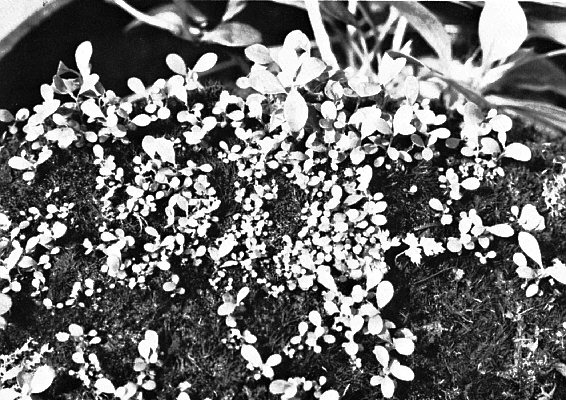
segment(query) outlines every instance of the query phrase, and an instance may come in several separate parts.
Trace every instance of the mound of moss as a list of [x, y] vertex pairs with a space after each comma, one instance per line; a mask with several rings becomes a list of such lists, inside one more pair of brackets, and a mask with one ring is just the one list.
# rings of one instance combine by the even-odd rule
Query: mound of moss
[[87, 42], [77, 48], [77, 71], [61, 64], [52, 84], [40, 88], [45, 103], [13, 115], [2, 109], [0, 201], [0, 370], [2, 399], [28, 395], [52, 399], [261, 399], [371, 399], [381, 396], [403, 398], [532, 398], [540, 390], [565, 391], [559, 365], [563, 359], [565, 258], [565, 167], [563, 142], [545, 143], [531, 128], [514, 124], [508, 117], [467, 102], [448, 110], [439, 99], [421, 99], [415, 77], [402, 78], [396, 70], [374, 83], [331, 69], [313, 56], [299, 32], [293, 32], [281, 59], [257, 44], [245, 52], [255, 64], [249, 77], [239, 79], [240, 94], [231, 94], [214, 84], [202, 87], [197, 74], [214, 65], [215, 55], [207, 54], [191, 69], [176, 54], [166, 60], [176, 75], [147, 87], [135, 77], [127, 83], [136, 96], [122, 99], [102, 87], [88, 65], [92, 50]]

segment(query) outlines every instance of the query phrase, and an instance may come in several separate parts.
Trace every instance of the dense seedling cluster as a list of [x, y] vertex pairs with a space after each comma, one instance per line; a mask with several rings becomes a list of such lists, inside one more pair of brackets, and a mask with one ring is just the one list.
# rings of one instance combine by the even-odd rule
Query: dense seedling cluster
[[[435, 100], [421, 98], [417, 78], [404, 75], [406, 60], [384, 56], [375, 83], [350, 71], [334, 70], [312, 55], [308, 37], [295, 30], [277, 53], [255, 44], [245, 51], [253, 65], [250, 75], [239, 79], [240, 95], [200, 86], [198, 74], [215, 66], [216, 56], [208, 52], [190, 69], [178, 55], [170, 55], [166, 62], [176, 75], [147, 87], [136, 77], [128, 81], [136, 99], [121, 99], [103, 88], [89, 64], [92, 48], [86, 41], [76, 51], [77, 71], [61, 63], [51, 85], [42, 85], [43, 104], [14, 115], [2, 110], [2, 189], [0, 193], [0, 314], [2, 399], [25, 398], [44, 391], [54, 398], [185, 399], [263, 398], [308, 399], [390, 398], [415, 376], [410, 364], [419, 342], [406, 317], [411, 298], [406, 295], [412, 269], [438, 264], [449, 265], [459, 281], [465, 274], [458, 260], [516, 270], [528, 298], [559, 292], [566, 281], [563, 244], [550, 248], [549, 224], [556, 234], [561, 229], [544, 217], [540, 207], [548, 207], [553, 218], [564, 214], [564, 170], [551, 174], [534, 198], [523, 203], [509, 174], [520, 174], [534, 162], [530, 147], [514, 141], [511, 118], [468, 102], [444, 111]], [[560, 163], [537, 154], [540, 163]]]

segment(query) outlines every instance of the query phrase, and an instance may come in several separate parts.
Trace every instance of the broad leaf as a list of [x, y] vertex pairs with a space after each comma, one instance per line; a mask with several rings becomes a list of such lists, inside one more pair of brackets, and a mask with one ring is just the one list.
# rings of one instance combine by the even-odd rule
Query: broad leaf
[[205, 32], [202, 37], [201, 40], [205, 42], [211, 42], [230, 47], [245, 47], [262, 41], [262, 37], [261, 33], [250, 25], [239, 22], [226, 22], [218, 25], [214, 30]]
[[286, 120], [290, 127], [291, 131], [295, 132], [299, 131], [304, 128], [307, 121], [309, 112], [307, 103], [299, 92], [294, 87], [288, 95], [286, 100], [284, 104], [284, 116]]
[[255, 90], [263, 94], [275, 94], [286, 93], [285, 89], [277, 77], [270, 72], [266, 70], [255, 70], [251, 72], [249, 79], [251, 87]]
[[480, 182], [478, 178], [474, 177], [469, 177], [462, 181], [461, 185], [464, 189], [472, 191], [478, 189], [480, 186]]
[[512, 143], [506, 147], [502, 155], [502, 156], [512, 158], [516, 160], [525, 162], [531, 160], [531, 151], [528, 147], [523, 144], [517, 143]]
[[13, 121], [14, 121], [14, 117], [10, 111], [4, 109], [0, 109], [0, 122], [9, 123]]
[[438, 55], [446, 71], [448, 70], [448, 65], [452, 58], [452, 45], [450, 37], [442, 24], [434, 14], [421, 4], [417, 2], [406, 1], [390, 2], [400, 13], [419, 33], [427, 42]]
[[114, 394], [116, 390], [114, 386], [110, 380], [106, 378], [101, 378], [96, 381], [94, 385], [96, 389], [103, 393], [112, 394]]
[[414, 373], [409, 367], [401, 365], [397, 360], [393, 360], [391, 365], [390, 368], [391, 374], [397, 378], [398, 379], [405, 381], [410, 381], [414, 380]]
[[140, 114], [133, 118], [131, 122], [135, 125], [140, 127], [144, 127], [149, 125], [152, 121], [152, 119], [149, 115], [145, 114]]
[[317, 58], [313, 57], [308, 57], [302, 63], [298, 74], [295, 80], [295, 83], [300, 86], [303, 86], [320, 76], [324, 72], [326, 68], [326, 64], [322, 61]]
[[260, 64], [268, 64], [273, 61], [272, 57], [271, 57], [269, 49], [263, 45], [259, 44], [255, 44], [250, 46], [245, 49], [245, 54], [248, 59], [255, 63]]
[[412, 339], [408, 338], [394, 338], [393, 341], [394, 347], [396, 351], [400, 354], [405, 355], [411, 355], [414, 351], [415, 347], [414, 342]]
[[95, 100], [87, 100], [81, 104], [81, 109], [83, 113], [92, 118], [106, 118], [106, 117], [103, 113], [100, 108], [94, 101]]
[[493, 226], [485, 228], [494, 235], [501, 237], [510, 237], [514, 235], [514, 231], [512, 227], [510, 225], [506, 224], [498, 224]]
[[186, 64], [182, 58], [179, 55], [175, 54], [169, 54], [166, 58], [166, 63], [169, 68], [174, 72], [177, 74], [182, 75], [184, 76], [187, 72], [187, 68]]
[[483, 54], [482, 65], [487, 68], [496, 61], [503, 60], [518, 50], [527, 37], [528, 33], [527, 20], [522, 8], [516, 0], [511, 0], [507, 1], [486, 1], [480, 17], [478, 31], [481, 46]]
[[34, 372], [30, 382], [31, 393], [41, 393], [48, 389], [52, 383], [56, 375], [54, 369], [49, 366], [44, 365], [40, 367]]
[[146, 89], [144, 84], [143, 83], [139, 78], [133, 77], [128, 79], [127, 84], [130, 89], [133, 93], [140, 94], [145, 93]]
[[389, 303], [392, 298], [394, 293], [394, 289], [392, 284], [388, 281], [383, 281], [378, 284], [376, 291], [376, 302], [379, 308], [383, 308]]
[[249, 362], [252, 366], [257, 367], [263, 366], [263, 362], [261, 356], [255, 347], [251, 345], [246, 344], [242, 346], [241, 350], [241, 354], [244, 359]]
[[527, 232], [519, 232], [518, 239], [519, 245], [522, 251], [528, 256], [536, 262], [539, 266], [543, 267], [540, 249], [538, 242], [535, 237], [531, 234]]
[[207, 71], [213, 68], [216, 64], [218, 60], [218, 56], [214, 53], [206, 53], [200, 57], [197, 61], [192, 69], [193, 71], [198, 73]]
[[8, 164], [11, 168], [19, 170], [26, 170], [32, 167], [34, 165], [22, 157], [15, 156], [15, 157], [10, 158]]
[[399, 58], [394, 60], [387, 52], [383, 56], [379, 65], [377, 79], [378, 83], [384, 86], [388, 84], [392, 80], [399, 75], [405, 66], [407, 61], [406, 58]]

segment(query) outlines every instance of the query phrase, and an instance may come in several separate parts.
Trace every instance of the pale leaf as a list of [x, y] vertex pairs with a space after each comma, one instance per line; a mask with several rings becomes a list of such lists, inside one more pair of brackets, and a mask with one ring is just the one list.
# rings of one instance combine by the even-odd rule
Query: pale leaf
[[135, 77], [132, 77], [128, 79], [127, 84], [130, 89], [133, 92], [137, 94], [141, 94], [145, 93], [146, 89], [144, 84], [143, 83], [139, 78]]
[[393, 397], [395, 389], [395, 385], [393, 380], [388, 376], [385, 376], [381, 382], [381, 389], [382, 393], [385, 398], [389, 398]]
[[44, 365], [38, 368], [33, 374], [30, 384], [31, 393], [41, 393], [48, 389], [52, 383], [56, 375], [54, 369], [49, 366]]
[[160, 156], [162, 161], [168, 162], [175, 165], [175, 157], [174, 144], [172, 141], [165, 138], [158, 138], [153, 141], [153, 146], [155, 146], [155, 151]]
[[527, 232], [519, 232], [518, 239], [519, 245], [522, 251], [528, 256], [535, 261], [538, 265], [542, 267], [542, 261], [540, 249], [538, 242], [535, 237], [531, 234]]
[[376, 291], [376, 301], [379, 308], [383, 308], [389, 303], [392, 298], [394, 293], [394, 289], [392, 284], [388, 281], [383, 281], [378, 284]]
[[273, 94], [286, 93], [285, 89], [277, 77], [270, 72], [266, 70], [255, 70], [251, 72], [249, 79], [251, 87], [257, 91], [263, 94]]
[[177, 74], [181, 75], [185, 75], [187, 72], [187, 67], [185, 62], [179, 55], [172, 53], [174, 54], [169, 54], [166, 58], [166, 63], [169, 68], [174, 72]]
[[566, 266], [563, 264], [558, 264], [558, 263], [548, 268], [547, 267], [546, 271], [549, 275], [557, 281], [563, 284], [566, 284]]
[[483, 58], [482, 63], [485, 68], [489, 67], [493, 62], [505, 59], [518, 50], [527, 37], [528, 34], [527, 21], [525, 14], [518, 1], [514, 0], [506, 1], [486, 1], [479, 20], [478, 33], [483, 54]]
[[284, 116], [286, 120], [290, 127], [291, 131], [296, 132], [301, 130], [305, 125], [307, 121], [308, 117], [308, 107], [306, 102], [300, 93], [294, 87], [288, 95], [286, 100], [284, 104]]
[[262, 36], [260, 32], [250, 25], [239, 22], [227, 22], [219, 24], [213, 31], [205, 31], [200, 39], [205, 42], [211, 42], [230, 47], [245, 47], [262, 41]]
[[415, 346], [413, 341], [409, 338], [394, 338], [393, 341], [394, 346], [396, 351], [400, 354], [405, 355], [410, 355], [414, 352]]
[[12, 305], [12, 301], [10, 297], [4, 293], [0, 293], [0, 315], [7, 313], [10, 309]]
[[461, 183], [461, 186], [467, 190], [471, 190], [472, 191], [478, 189], [480, 185], [480, 182], [478, 178], [474, 177], [470, 177], [466, 179]]
[[519, 143], [512, 143], [506, 147], [502, 155], [503, 156], [512, 158], [516, 160], [525, 162], [531, 160], [531, 151], [528, 147], [523, 144]]
[[76, 63], [80, 73], [84, 77], [90, 76], [90, 65], [89, 65], [93, 50], [91, 42], [85, 41], [78, 46], [76, 50], [75, 55]]
[[116, 393], [115, 392], [115, 388], [111, 381], [109, 379], [105, 378], [101, 378], [96, 381], [94, 387], [98, 390], [103, 393], [112, 394]]
[[236, 301], [238, 304], [244, 300], [248, 295], [250, 291], [249, 287], [245, 286], [246, 287], [242, 287], [238, 292], [236, 297]]
[[436, 211], [443, 212], [444, 208], [444, 207], [440, 201], [441, 200], [435, 199], [437, 198], [433, 198], [429, 200], [429, 205], [432, 209]]
[[245, 54], [248, 59], [255, 63], [260, 64], [268, 64], [273, 61], [268, 48], [263, 45], [259, 44], [253, 44], [245, 49]]
[[399, 58], [395, 60], [386, 52], [383, 56], [379, 66], [377, 79], [378, 83], [384, 86], [386, 85], [397, 76], [398, 76], [405, 66], [407, 61], [406, 58]]
[[322, 61], [317, 58], [313, 57], [308, 57], [302, 63], [298, 74], [294, 82], [298, 85], [303, 86], [320, 76], [324, 72], [326, 68], [326, 64]]
[[214, 53], [206, 53], [200, 57], [192, 69], [193, 71], [198, 73], [207, 71], [213, 68], [216, 64], [218, 60], [218, 56]]
[[140, 127], [144, 127], [149, 125], [152, 121], [152, 119], [149, 115], [145, 114], [140, 114], [133, 118], [131, 122], [135, 125]]
[[16, 156], [11, 158], [10, 159], [8, 163], [8, 164], [11, 168], [19, 170], [26, 170], [32, 167], [34, 165], [25, 159], [21, 157]]
[[414, 373], [409, 367], [401, 365], [397, 360], [393, 360], [392, 364], [390, 367], [391, 374], [397, 378], [398, 379], [405, 381], [410, 381], [414, 380]]
[[327, 390], [321, 395], [319, 399], [322, 400], [339, 400], [340, 398], [338, 391], [334, 390]]
[[529, 298], [534, 296], [538, 293], [539, 289], [539, 288], [538, 284], [534, 283], [530, 285], [529, 285], [526, 290], [525, 295]]
[[489, 232], [497, 236], [506, 238], [514, 235], [514, 231], [513, 229], [510, 225], [506, 224], [498, 224], [493, 226], [485, 228], [489, 231]]
[[259, 353], [255, 347], [251, 345], [246, 344], [242, 346], [241, 350], [241, 354], [244, 359], [249, 362], [252, 366], [257, 367], [263, 366], [263, 362]]

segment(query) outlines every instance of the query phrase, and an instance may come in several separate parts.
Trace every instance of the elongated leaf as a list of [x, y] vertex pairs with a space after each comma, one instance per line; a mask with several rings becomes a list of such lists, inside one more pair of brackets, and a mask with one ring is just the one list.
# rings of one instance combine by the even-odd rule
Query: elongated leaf
[[376, 289], [376, 301], [379, 308], [383, 308], [389, 303], [392, 298], [394, 293], [394, 289], [392, 284], [388, 281], [383, 281], [379, 283]]
[[538, 242], [535, 237], [531, 234], [527, 232], [519, 232], [518, 239], [519, 245], [522, 251], [528, 256], [536, 262], [539, 266], [543, 267], [540, 249]]
[[41, 393], [45, 391], [52, 383], [56, 375], [54, 369], [49, 366], [43, 365], [34, 372], [30, 382], [31, 393]]
[[10, 309], [12, 305], [12, 301], [10, 297], [4, 293], [0, 293], [0, 315], [7, 313]]
[[242, 357], [252, 365], [255, 367], [259, 367], [263, 365], [263, 362], [261, 356], [255, 347], [251, 345], [247, 344], [244, 344], [241, 349], [241, 353]]
[[229, 0], [226, 9], [222, 18], [223, 23], [224, 22], [228, 21], [233, 18], [238, 14], [243, 11], [247, 4], [247, 0]]
[[295, 132], [300, 131], [305, 125], [307, 121], [308, 117], [308, 107], [306, 102], [300, 93], [294, 88], [288, 95], [286, 100], [284, 104], [284, 116], [292, 131]]
[[261, 64], [268, 64], [273, 61], [272, 57], [271, 57], [269, 49], [263, 45], [259, 44], [253, 44], [245, 49], [245, 54], [247, 58], [256, 63]]
[[206, 53], [200, 57], [197, 61], [192, 69], [193, 71], [198, 73], [207, 71], [214, 67], [216, 64], [218, 60], [218, 56], [214, 53]]
[[522, 8], [516, 0], [510, 0], [506, 1], [486, 1], [480, 17], [478, 31], [483, 57], [482, 63], [484, 67], [490, 66], [493, 62], [505, 59], [518, 50], [527, 37], [528, 33], [527, 20]]
[[94, 101], [95, 100], [90, 100], [83, 102], [80, 107], [83, 112], [83, 113], [92, 118], [104, 118], [106, 117], [103, 113], [100, 108]]
[[169, 54], [166, 58], [166, 63], [169, 68], [174, 72], [177, 74], [181, 75], [185, 75], [187, 72], [187, 68], [186, 64], [182, 58], [179, 55], [175, 54]]
[[94, 387], [98, 390], [103, 393], [112, 394], [116, 393], [115, 392], [115, 388], [111, 381], [109, 379], [105, 378], [101, 378], [96, 381]]
[[133, 92], [137, 94], [141, 94], [145, 92], [146, 90], [145, 86], [142, 81], [138, 78], [134, 77], [128, 79], [127, 84], [130, 89]]
[[494, 235], [501, 237], [510, 237], [514, 235], [514, 231], [512, 227], [510, 225], [506, 224], [499, 224], [489, 227], [487, 227], [487, 230]]
[[520, 118], [526, 118], [533, 122], [538, 122], [557, 131], [566, 132], [566, 109], [543, 102], [528, 100], [522, 100], [493, 95], [489, 95], [484, 98], [493, 105], [503, 108], [504, 112], [509, 113]]
[[438, 55], [444, 67], [447, 72], [449, 63], [452, 59], [452, 46], [450, 37], [437, 17], [426, 8], [418, 2], [404, 1], [396, 1], [391, 3], [399, 12], [419, 33], [427, 42]]
[[76, 63], [80, 73], [84, 77], [90, 76], [90, 65], [89, 65], [93, 50], [91, 42], [85, 41], [78, 46], [75, 53], [75, 57]]
[[414, 373], [409, 367], [401, 365], [397, 360], [393, 360], [392, 364], [390, 367], [391, 374], [397, 378], [398, 379], [405, 381], [410, 381], [414, 380]]
[[519, 143], [510, 143], [505, 149], [502, 156], [512, 158], [521, 161], [525, 162], [531, 160], [531, 151], [526, 145]]
[[301, 86], [305, 85], [313, 80], [317, 78], [324, 72], [326, 68], [326, 64], [322, 61], [317, 58], [313, 57], [307, 57], [303, 62], [301, 66], [298, 74], [295, 80], [295, 83]]
[[219, 24], [214, 30], [204, 33], [201, 39], [202, 41], [215, 43], [230, 47], [245, 47], [262, 41], [262, 35], [258, 30], [247, 24], [239, 22], [227, 22]]
[[11, 168], [19, 170], [26, 170], [32, 167], [34, 165], [25, 159], [21, 157], [16, 156], [11, 158], [10, 159], [8, 163], [8, 164]]
[[256, 70], [251, 73], [249, 78], [251, 87], [257, 91], [263, 94], [273, 94], [286, 93], [285, 89], [277, 77], [270, 72], [266, 70]]

